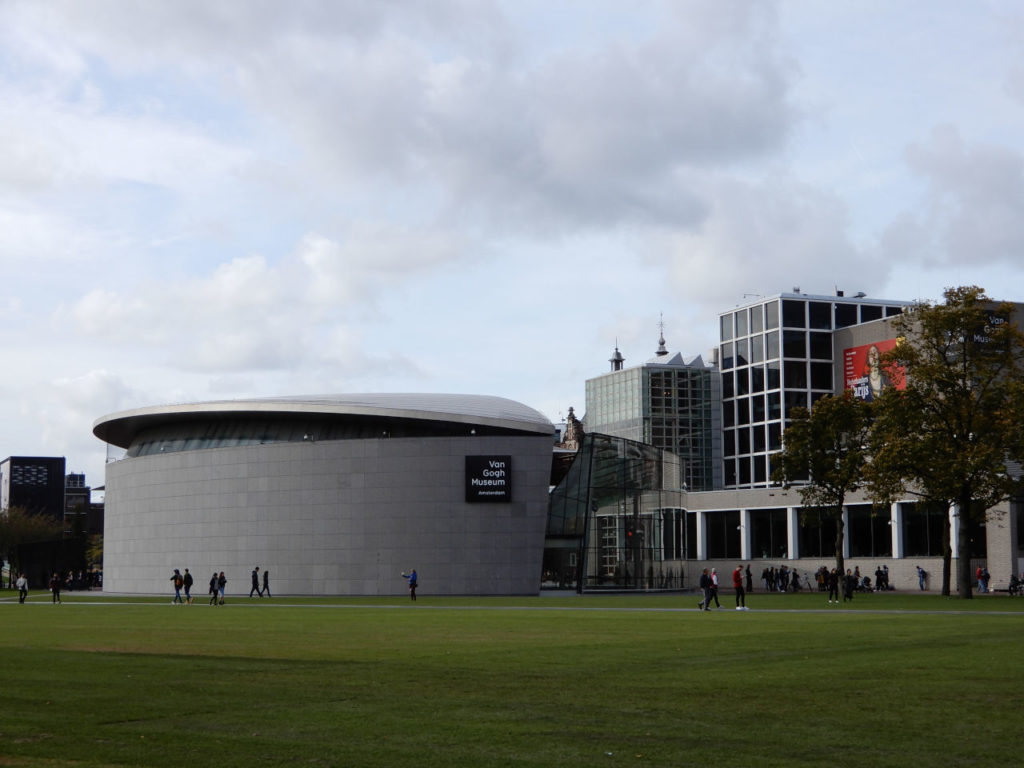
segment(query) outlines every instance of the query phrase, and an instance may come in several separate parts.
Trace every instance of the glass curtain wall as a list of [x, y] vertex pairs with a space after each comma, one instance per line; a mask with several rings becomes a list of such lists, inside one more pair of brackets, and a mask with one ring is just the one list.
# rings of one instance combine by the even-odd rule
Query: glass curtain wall
[[682, 494], [678, 486], [679, 459], [671, 453], [639, 442], [593, 433], [586, 435], [571, 469], [551, 495], [541, 588], [573, 589], [577, 591], [681, 589], [682, 585], [681, 560], [696, 556], [689, 517], [681, 506]]

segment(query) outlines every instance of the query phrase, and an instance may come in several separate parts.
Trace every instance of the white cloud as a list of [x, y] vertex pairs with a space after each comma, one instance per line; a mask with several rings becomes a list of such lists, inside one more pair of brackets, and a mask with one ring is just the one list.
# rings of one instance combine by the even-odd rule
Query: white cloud
[[416, 389], [495, 392], [552, 410], [582, 409], [583, 378], [605, 371], [616, 338], [631, 363], [653, 355], [662, 311], [669, 345], [689, 356], [715, 344], [715, 316], [753, 292], [846, 290], [924, 299], [940, 280], [972, 283], [981, 263], [1002, 293], [1024, 294], [1021, 266], [1024, 155], [1019, 11], [1000, 2], [929, 4], [929, 15], [890, 3], [720, 2], [510, 2], [338, 3], [327, 0], [145, 3], [10, 0], [0, 8], [0, 256], [6, 291], [0, 310], [10, 332], [0, 414], [8, 417], [10, 453], [89, 449], [91, 420], [112, 409], [178, 400], [332, 391]]

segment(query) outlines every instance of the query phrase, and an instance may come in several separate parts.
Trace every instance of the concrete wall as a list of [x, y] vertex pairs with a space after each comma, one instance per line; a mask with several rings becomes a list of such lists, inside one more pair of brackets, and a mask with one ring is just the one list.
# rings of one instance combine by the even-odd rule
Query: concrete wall
[[[202, 599], [213, 571], [226, 571], [228, 596], [248, 595], [252, 567], [270, 570], [270, 587], [274, 595], [393, 595], [407, 592], [399, 572], [417, 568], [421, 594], [536, 594], [539, 589], [551, 462], [551, 437], [469, 437], [363, 440], [262, 445], [175, 453], [121, 460], [107, 466], [104, 547], [104, 587], [106, 591], [148, 594], [174, 593], [169, 580], [174, 568], [189, 568], [196, 580], [194, 591]], [[465, 455], [512, 456], [512, 501], [507, 503], [465, 503]]]

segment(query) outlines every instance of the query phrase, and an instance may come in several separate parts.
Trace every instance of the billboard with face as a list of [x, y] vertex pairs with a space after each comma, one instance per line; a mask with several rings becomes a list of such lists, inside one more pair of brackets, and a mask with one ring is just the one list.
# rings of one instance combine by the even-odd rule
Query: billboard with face
[[882, 366], [881, 356], [896, 346], [898, 339], [891, 339], [844, 350], [843, 360], [844, 364], [844, 388], [853, 391], [855, 397], [866, 400], [873, 400], [888, 388], [904, 389], [906, 382], [904, 369], [899, 366]]

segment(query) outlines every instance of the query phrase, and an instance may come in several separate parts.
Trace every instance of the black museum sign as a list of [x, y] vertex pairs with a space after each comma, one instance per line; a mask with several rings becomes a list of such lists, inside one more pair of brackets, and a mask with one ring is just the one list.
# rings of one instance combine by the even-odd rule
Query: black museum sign
[[490, 456], [465, 456], [465, 499], [467, 503], [492, 502], [511, 502], [511, 456], [507, 455]]

